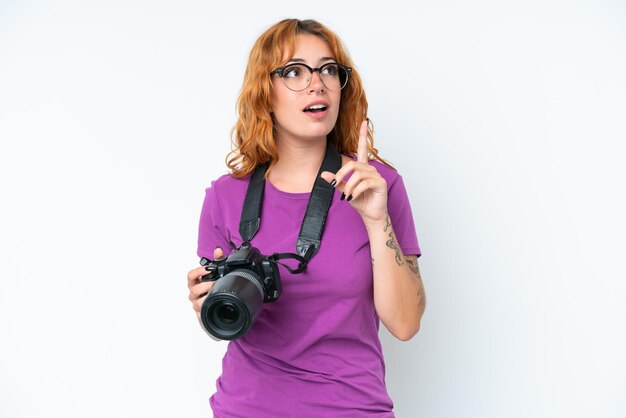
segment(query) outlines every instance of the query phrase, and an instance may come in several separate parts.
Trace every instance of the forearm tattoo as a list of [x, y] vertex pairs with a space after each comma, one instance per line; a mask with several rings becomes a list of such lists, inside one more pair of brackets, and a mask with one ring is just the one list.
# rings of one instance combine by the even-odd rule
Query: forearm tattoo
[[406, 263], [415, 275], [418, 282], [418, 306], [420, 309], [424, 309], [426, 304], [426, 299], [423, 284], [421, 278], [417, 261], [417, 255], [412, 255], [405, 258]]
[[387, 246], [395, 251], [395, 259], [398, 265], [401, 266], [405, 263], [404, 262], [403, 256], [396, 239], [395, 234], [391, 231], [388, 236], [389, 236], [389, 240], [387, 240], [386, 244]]
[[[420, 275], [416, 256], [410, 257], [404, 257], [395, 236], [393, 230], [390, 230], [388, 236], [389, 238], [386, 243], [387, 246], [395, 251], [395, 260], [399, 266], [406, 264], [413, 273], [419, 277]], [[391, 225], [390, 219], [387, 214], [386, 225], [383, 230], [386, 232], [390, 229]]]
[[391, 230], [391, 223], [390, 218], [386, 210], [387, 217], [386, 215], [386, 224], [383, 230], [385, 233], [390, 229], [388, 236], [389, 238], [386, 243], [387, 246], [395, 251], [395, 259], [398, 265], [402, 266], [404, 263], [403, 255], [401, 251], [398, 243], [395, 237], [393, 230]]
[[406, 257], [405, 260], [406, 263], [412, 272], [418, 276], [420, 275], [419, 268], [417, 262], [417, 258], [418, 257], [415, 256], [411, 257]]
[[[387, 213], [386, 224], [384, 228], [384, 232], [388, 232], [388, 239], [386, 242], [387, 247], [391, 248], [395, 253], [395, 259], [398, 266], [407, 265], [417, 280], [418, 284], [418, 305], [421, 309], [425, 306], [426, 302], [423, 285], [419, 269], [416, 255], [404, 256], [400, 248], [399, 244], [391, 227], [391, 221]], [[372, 257], [372, 263], [374, 263], [374, 259]]]
[[386, 218], [386, 224], [383, 230], [385, 231], [383, 232], [387, 232], [387, 231], [391, 225], [390, 218], [389, 218], [387, 210], [385, 210]]

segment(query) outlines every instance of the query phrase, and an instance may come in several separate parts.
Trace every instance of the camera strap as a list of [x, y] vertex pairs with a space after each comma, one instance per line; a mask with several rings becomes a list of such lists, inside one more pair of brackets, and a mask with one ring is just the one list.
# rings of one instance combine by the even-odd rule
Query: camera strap
[[[267, 258], [282, 265], [293, 274], [301, 273], [306, 270], [307, 265], [311, 258], [318, 252], [325, 223], [335, 189], [319, 175], [324, 171], [335, 173], [341, 168], [342, 164], [341, 156], [329, 140], [327, 144], [325, 156], [317, 175], [309, 200], [296, 245], [297, 254], [291, 253], [275, 253]], [[258, 165], [252, 174], [245, 197], [240, 221], [239, 230], [244, 243], [249, 243], [257, 232], [260, 226], [260, 213], [265, 183], [265, 177], [269, 164]], [[277, 260], [287, 258], [293, 258], [299, 261], [298, 267], [293, 269]]]

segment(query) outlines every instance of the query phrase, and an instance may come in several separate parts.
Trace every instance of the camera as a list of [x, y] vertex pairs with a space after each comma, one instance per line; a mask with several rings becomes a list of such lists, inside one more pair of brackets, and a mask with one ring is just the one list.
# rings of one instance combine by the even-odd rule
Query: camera
[[257, 248], [245, 243], [233, 251], [226, 259], [212, 261], [205, 258], [201, 259], [200, 264], [204, 266], [209, 273], [202, 277], [202, 281], [216, 281], [202, 304], [200, 316], [202, 325], [208, 333], [221, 340], [232, 340], [243, 336], [250, 328], [261, 311], [263, 303], [276, 301], [280, 295], [282, 290], [279, 272], [276, 262], [261, 254]]

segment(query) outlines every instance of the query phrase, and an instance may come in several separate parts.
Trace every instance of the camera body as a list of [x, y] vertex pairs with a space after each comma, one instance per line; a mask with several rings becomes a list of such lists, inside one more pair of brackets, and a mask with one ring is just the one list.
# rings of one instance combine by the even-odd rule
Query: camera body
[[243, 269], [253, 271], [262, 279], [261, 284], [264, 290], [264, 303], [276, 301], [282, 292], [279, 270], [276, 264], [261, 254], [257, 248], [245, 244], [234, 250], [227, 258], [221, 260], [211, 261], [205, 258], [201, 259], [200, 264], [204, 266], [210, 272], [202, 277], [202, 281], [215, 281], [234, 271]]
[[220, 339], [230, 340], [241, 337], [247, 332], [262, 309], [262, 304], [276, 301], [282, 292], [280, 276], [277, 264], [264, 255], [256, 248], [246, 243], [237, 248], [225, 259], [212, 261], [202, 257], [200, 264], [204, 266], [209, 273], [202, 277], [202, 281], [216, 281], [201, 307], [201, 322], [207, 332]]

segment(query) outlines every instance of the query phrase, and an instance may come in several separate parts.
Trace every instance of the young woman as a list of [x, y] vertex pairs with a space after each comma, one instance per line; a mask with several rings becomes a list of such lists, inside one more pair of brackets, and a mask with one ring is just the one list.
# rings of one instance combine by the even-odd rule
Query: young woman
[[[275, 302], [263, 304], [261, 313], [245, 336], [230, 341], [211, 404], [215, 417], [321, 417], [358, 416], [393, 417], [393, 404], [385, 389], [383, 356], [378, 335], [379, 319], [398, 340], [408, 340], [418, 332], [425, 307], [425, 295], [416, 260], [420, 253], [409, 202], [401, 176], [378, 156], [367, 119], [367, 103], [361, 80], [338, 36], [316, 21], [291, 19], [278, 22], [259, 37], [252, 49], [238, 103], [238, 119], [233, 131], [234, 150], [226, 161], [232, 173], [215, 180], [207, 190], [200, 220], [198, 256], [214, 259], [223, 258], [244, 241], [238, 231], [242, 208], [252, 171], [258, 166], [269, 162], [262, 201], [260, 228], [250, 243], [263, 254], [294, 253], [307, 205], [329, 143], [341, 154], [341, 167], [336, 173], [325, 171], [320, 176], [335, 189], [325, 222], [320, 248], [302, 274], [292, 274], [281, 266], [282, 296]], [[201, 266], [188, 272], [189, 297], [199, 318], [202, 303], [215, 282], [199, 280], [208, 271]]]

